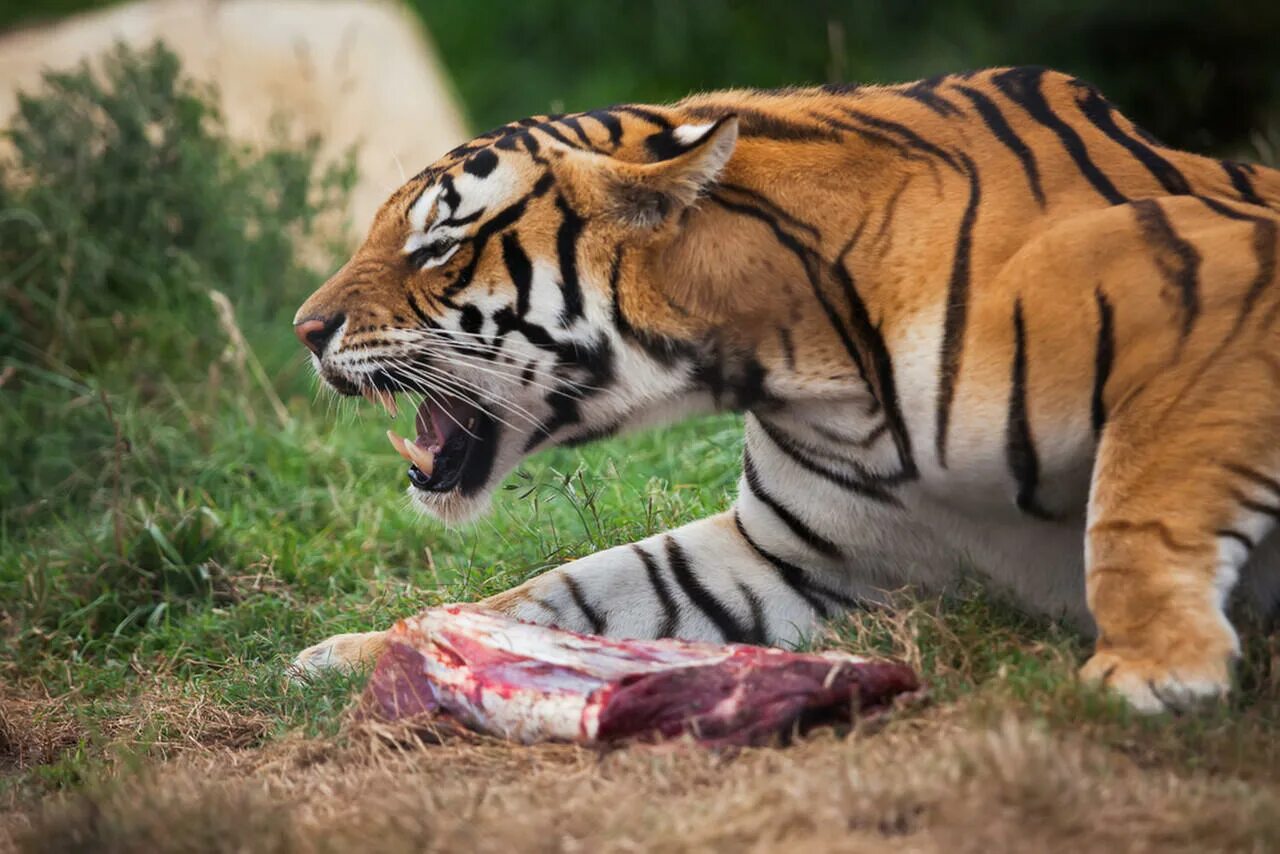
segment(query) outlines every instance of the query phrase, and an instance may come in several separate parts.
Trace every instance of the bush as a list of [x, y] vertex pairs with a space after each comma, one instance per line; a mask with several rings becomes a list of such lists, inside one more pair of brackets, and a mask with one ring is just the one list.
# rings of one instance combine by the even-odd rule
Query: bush
[[[256, 151], [229, 139], [214, 93], [183, 75], [177, 56], [160, 44], [139, 52], [117, 46], [99, 65], [46, 75], [41, 91], [23, 96], [8, 132], [9, 159], [0, 165], [0, 415], [0, 628], [13, 628], [13, 649], [64, 656], [121, 647], [144, 628], [229, 596], [224, 568], [242, 558], [225, 529], [216, 499], [253, 489], [249, 464], [221, 447], [236, 438], [263, 432], [257, 412], [288, 433], [277, 390], [243, 371], [252, 355], [238, 339], [233, 348], [208, 293], [213, 288], [227, 295], [248, 338], [296, 350], [287, 326], [294, 309], [338, 259], [353, 159], [322, 165], [316, 138], [291, 143], [282, 123], [272, 146]], [[277, 369], [288, 366], [275, 349], [269, 362]], [[71, 647], [47, 646], [49, 637]]]
[[7, 134], [13, 158], [0, 165], [0, 292], [8, 309], [0, 314], [0, 371], [5, 371], [3, 429], [8, 438], [1, 453], [0, 504], [6, 511], [48, 495], [117, 440], [102, 405], [106, 393], [144, 401], [168, 394], [165, 385], [205, 379], [226, 342], [208, 297], [210, 287], [226, 292], [246, 321], [285, 320], [322, 273], [305, 264], [303, 248], [330, 247], [341, 234], [339, 218], [354, 176], [351, 158], [327, 167], [318, 163], [318, 139], [290, 145], [282, 128], [277, 145], [255, 152], [229, 139], [213, 92], [182, 75], [177, 56], [159, 44], [139, 53], [120, 46], [104, 57], [97, 75], [86, 64], [71, 72], [47, 74], [41, 92], [20, 97], [18, 112]]
[[314, 274], [294, 260], [299, 239], [312, 236], [320, 213], [341, 203], [354, 175], [349, 163], [320, 170], [315, 139], [255, 153], [229, 140], [213, 93], [181, 75], [177, 56], [159, 44], [139, 54], [120, 46], [104, 58], [100, 77], [84, 65], [70, 73], [47, 73], [43, 92], [23, 96], [8, 136], [16, 155], [0, 175], [3, 239], [0, 243], [0, 286], [15, 309], [0, 332], [0, 355], [59, 357], [77, 366], [116, 344], [114, 330], [87, 322], [141, 308], [207, 312], [203, 288], [214, 285], [261, 312], [276, 310], [306, 290]]

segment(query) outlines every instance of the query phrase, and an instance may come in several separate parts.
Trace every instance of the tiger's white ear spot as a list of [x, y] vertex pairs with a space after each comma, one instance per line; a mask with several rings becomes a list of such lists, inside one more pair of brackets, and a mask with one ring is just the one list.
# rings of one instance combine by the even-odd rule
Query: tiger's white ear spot
[[715, 127], [715, 123], [707, 123], [703, 124], [688, 124], [679, 126], [671, 132], [678, 143], [687, 146], [693, 145], [700, 141]]

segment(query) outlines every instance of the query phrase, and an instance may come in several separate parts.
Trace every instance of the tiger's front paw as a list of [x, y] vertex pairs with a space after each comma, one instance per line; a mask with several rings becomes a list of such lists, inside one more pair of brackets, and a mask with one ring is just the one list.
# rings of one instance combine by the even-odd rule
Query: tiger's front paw
[[386, 647], [386, 632], [367, 632], [334, 635], [322, 642], [307, 648], [297, 655], [289, 668], [289, 679], [295, 682], [304, 682], [314, 676], [327, 671], [348, 672], [371, 666]]
[[1198, 661], [1181, 661], [1174, 665], [1148, 658], [1122, 655], [1112, 651], [1098, 651], [1081, 669], [1081, 678], [1086, 682], [1104, 686], [1119, 693], [1135, 710], [1147, 714], [1155, 714], [1167, 711], [1187, 711], [1207, 703], [1224, 700], [1231, 689], [1231, 654], [1203, 655]]

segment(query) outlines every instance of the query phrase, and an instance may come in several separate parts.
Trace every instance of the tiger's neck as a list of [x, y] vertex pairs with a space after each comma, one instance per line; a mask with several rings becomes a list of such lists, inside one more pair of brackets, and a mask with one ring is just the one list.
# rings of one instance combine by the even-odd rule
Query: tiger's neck
[[903, 277], [902, 259], [893, 259], [893, 277], [881, 275], [888, 256], [880, 250], [894, 241], [894, 223], [882, 213], [892, 209], [896, 221], [920, 223], [924, 217], [954, 216], [946, 199], [927, 210], [914, 210], [903, 188], [929, 179], [927, 170], [870, 146], [866, 152], [851, 152], [848, 167], [839, 172], [752, 168], [768, 158], [738, 153], [714, 190], [682, 219], [669, 243], [647, 256], [635, 283], [650, 294], [646, 326], [681, 340], [693, 341], [711, 365], [711, 376], [736, 378], [743, 409], [805, 399], [861, 401], [875, 394], [874, 381], [868, 382], [868, 364], [875, 360], [878, 334], [870, 312], [879, 318], [882, 307], [862, 304], [862, 290], [881, 291], [875, 283]]

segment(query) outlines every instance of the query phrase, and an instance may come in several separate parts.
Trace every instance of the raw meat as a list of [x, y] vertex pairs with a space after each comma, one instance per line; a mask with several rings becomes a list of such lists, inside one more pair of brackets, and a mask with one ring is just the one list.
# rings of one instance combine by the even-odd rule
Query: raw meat
[[363, 697], [364, 712], [393, 721], [425, 715], [434, 722], [461, 726], [525, 743], [549, 740], [597, 745], [628, 740], [658, 740], [688, 734], [708, 745], [758, 744], [819, 723], [845, 722], [889, 708], [895, 696], [919, 690], [917, 675], [905, 665], [832, 652], [809, 654], [745, 645], [719, 645], [668, 640], [645, 641], [609, 639], [524, 623], [473, 605], [431, 608], [394, 626]]

